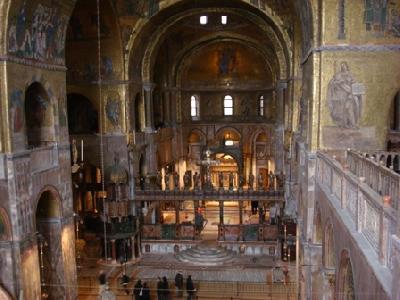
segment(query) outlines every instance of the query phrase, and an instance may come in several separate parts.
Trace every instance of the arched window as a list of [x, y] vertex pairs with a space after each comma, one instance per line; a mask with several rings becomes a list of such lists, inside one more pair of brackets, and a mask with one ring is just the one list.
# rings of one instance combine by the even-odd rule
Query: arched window
[[232, 96], [228, 95], [227, 94], [224, 98], [224, 114], [225, 116], [229, 116], [233, 115], [233, 100]]
[[200, 108], [199, 97], [196, 95], [192, 95], [191, 98], [191, 114], [192, 120], [198, 120], [200, 116]]
[[259, 98], [258, 105], [259, 103], [259, 116], [264, 116], [264, 97], [262, 94]]
[[51, 103], [47, 92], [41, 84], [37, 82], [33, 82], [27, 89], [25, 93], [25, 112], [26, 126], [27, 140], [29, 148], [42, 147], [48, 145], [55, 140], [54, 117]]

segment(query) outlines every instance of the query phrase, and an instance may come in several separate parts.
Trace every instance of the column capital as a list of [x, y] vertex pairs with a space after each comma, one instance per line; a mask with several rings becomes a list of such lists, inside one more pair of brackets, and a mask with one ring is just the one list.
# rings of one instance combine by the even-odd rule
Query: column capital
[[286, 89], [288, 86], [288, 80], [286, 80], [280, 79], [282, 80], [277, 80], [276, 87], [277, 90], [284, 89]]
[[152, 82], [143, 82], [142, 85], [143, 89], [147, 92], [149, 92], [153, 91], [154, 88], [156, 84]]

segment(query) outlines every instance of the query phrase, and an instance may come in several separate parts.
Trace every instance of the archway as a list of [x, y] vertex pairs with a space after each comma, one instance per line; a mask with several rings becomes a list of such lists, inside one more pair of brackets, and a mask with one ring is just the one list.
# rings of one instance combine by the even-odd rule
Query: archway
[[98, 112], [94, 107], [91, 100], [85, 96], [81, 94], [75, 93], [71, 93], [67, 95], [68, 125], [70, 134], [93, 134], [99, 132], [99, 123]]
[[354, 279], [352, 265], [350, 259], [349, 252], [346, 250], [342, 250], [339, 268], [338, 282], [337, 289], [337, 300], [351, 300], [355, 299]]
[[43, 86], [38, 82], [34, 82], [26, 89], [25, 96], [25, 108], [26, 130], [28, 147], [31, 148], [39, 147], [48, 145], [51, 142], [55, 142], [54, 121], [53, 109], [51, 103], [51, 102], [47, 93]]
[[327, 297], [329, 299], [334, 299], [336, 267], [335, 256], [334, 238], [333, 231], [333, 227], [331, 222], [328, 222], [325, 227], [323, 239], [323, 262], [324, 272], [323, 276], [324, 282], [324, 288], [323, 292]]
[[322, 244], [322, 238], [323, 234], [321, 217], [321, 213], [319, 208], [317, 207], [315, 210], [314, 226], [313, 235], [314, 243], [318, 244]]
[[37, 244], [38, 252], [38, 259], [40, 271], [41, 294], [43, 298], [47, 296], [51, 299], [61, 299], [66, 292], [63, 283], [63, 256], [61, 242], [61, 232], [62, 230], [60, 208], [60, 200], [57, 192], [52, 189], [47, 189], [42, 192], [37, 202], [36, 215]]

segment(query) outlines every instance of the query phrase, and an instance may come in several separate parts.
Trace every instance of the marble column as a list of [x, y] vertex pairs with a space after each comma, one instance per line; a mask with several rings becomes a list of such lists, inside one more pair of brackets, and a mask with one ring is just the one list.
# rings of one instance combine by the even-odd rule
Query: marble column
[[146, 142], [148, 145], [146, 148], [146, 164], [148, 168], [147, 170], [146, 179], [145, 189], [158, 189], [157, 178], [157, 171], [158, 173], [157, 166], [158, 162], [157, 155], [157, 134], [155, 133], [149, 133], [147, 134], [146, 135]]
[[112, 261], [114, 261], [115, 263], [116, 259], [116, 247], [115, 243], [116, 241], [114, 240], [109, 241], [111, 242], [111, 249]]
[[238, 200], [239, 204], [239, 224], [242, 225], [243, 223], [243, 202], [242, 200]]
[[177, 226], [180, 222], [180, 214], [179, 216], [180, 210], [180, 201], [175, 201], [175, 222]]
[[164, 117], [165, 123], [167, 126], [171, 124], [171, 92], [169, 91], [165, 91], [164, 94], [164, 99], [163, 97], [164, 103]]
[[135, 253], [135, 237], [133, 236], [131, 236], [131, 254], [132, 260], [136, 258]]
[[154, 131], [154, 121], [153, 110], [154, 112], [153, 103], [153, 97], [154, 83], [150, 82], [145, 82], [147, 83], [143, 83], [143, 92], [145, 108], [145, 129], [144, 131], [149, 133]]
[[275, 174], [283, 172], [284, 168], [284, 112], [285, 96], [285, 92], [287, 88], [287, 82], [282, 80], [277, 82], [276, 93], [276, 118], [275, 141]]
[[219, 201], [219, 221], [220, 225], [224, 225], [224, 201]]

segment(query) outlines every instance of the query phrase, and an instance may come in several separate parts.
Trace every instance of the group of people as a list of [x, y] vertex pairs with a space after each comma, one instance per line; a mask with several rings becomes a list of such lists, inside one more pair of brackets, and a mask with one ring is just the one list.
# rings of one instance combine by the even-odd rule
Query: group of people
[[[167, 278], [164, 276], [162, 279], [158, 276], [157, 289], [157, 300], [167, 300], [171, 299], [170, 292], [171, 292]], [[141, 280], [138, 280], [135, 285], [133, 290], [134, 300], [150, 300], [150, 290], [146, 282], [142, 284]], [[178, 272], [175, 277], [175, 285], [176, 297], [183, 297], [184, 285], [184, 279], [182, 273]], [[193, 282], [189, 274], [186, 283], [187, 299], [190, 300], [195, 299], [194, 297], [196, 290]]]
[[[100, 271], [99, 278], [99, 300], [115, 300], [116, 296], [109, 288], [106, 275], [104, 271]], [[150, 300], [150, 288], [148, 284], [139, 279], [135, 284], [133, 288], [133, 292], [132, 296], [134, 300]], [[157, 289], [157, 300], [167, 300], [171, 299], [170, 292], [171, 291], [169, 285], [167, 278], [164, 276], [162, 279], [158, 276]], [[178, 272], [175, 277], [175, 282], [174, 282], [176, 294], [177, 298], [183, 297], [184, 289], [184, 278], [182, 273]], [[195, 299], [196, 290], [190, 274], [186, 281], [186, 285], [187, 299], [190, 300]], [[121, 278], [121, 285], [123, 285], [126, 295], [129, 295], [129, 291], [127, 286], [130, 279], [124, 271], [124, 274]]]

